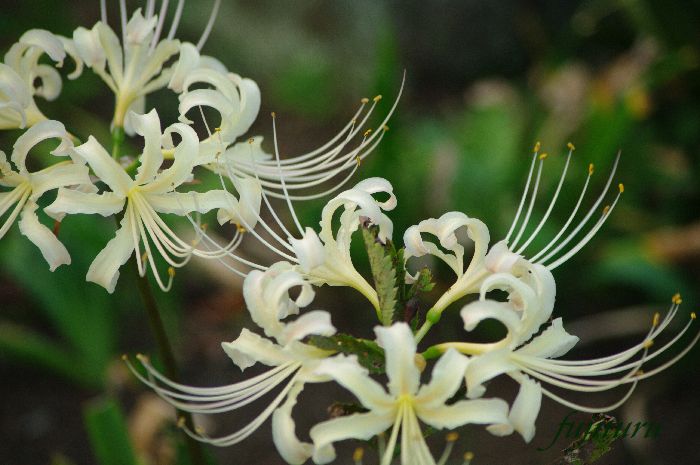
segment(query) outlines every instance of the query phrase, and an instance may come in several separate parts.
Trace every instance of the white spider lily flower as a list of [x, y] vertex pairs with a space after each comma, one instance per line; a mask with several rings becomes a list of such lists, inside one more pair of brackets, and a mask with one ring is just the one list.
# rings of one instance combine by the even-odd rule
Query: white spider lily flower
[[49, 101], [53, 100], [60, 94], [62, 87], [61, 77], [53, 66], [38, 62], [45, 53], [57, 66], [61, 68], [67, 52], [76, 59], [76, 70], [69, 75], [69, 79], [74, 79], [82, 72], [82, 64], [77, 57], [72, 43], [67, 39], [38, 28], [25, 32], [16, 44], [5, 54], [4, 63], [0, 63], [0, 129], [10, 129], [30, 127], [39, 122], [47, 119], [35, 104], [34, 97], [40, 97]]
[[[79, 27], [74, 31], [73, 38], [78, 53], [85, 65], [92, 69], [107, 85], [115, 95], [115, 111], [112, 123], [113, 127], [123, 127], [131, 134], [134, 128], [129, 127], [126, 117], [130, 110], [137, 111], [143, 107], [146, 95], [165, 87], [171, 80], [175, 67], [171, 66], [164, 68], [170, 59], [181, 51], [181, 42], [174, 38], [182, 13], [184, 1], [179, 0], [168, 35], [161, 39], [169, 1], [162, 1], [159, 15], [155, 15], [155, 2], [151, 0], [147, 4], [144, 17], [139, 7], [127, 21], [126, 1], [120, 0], [120, 14], [122, 35], [121, 40], [107, 22], [106, 2], [101, 0], [102, 19], [91, 29]], [[208, 23], [196, 48], [201, 49], [208, 36], [218, 11], [220, 0], [216, 0]]]
[[[140, 165], [133, 180], [127, 173], [92, 136], [86, 143], [74, 149], [89, 164], [93, 171], [110, 190], [99, 194], [60, 189], [57, 198], [46, 210], [53, 214], [99, 214], [106, 217], [124, 211], [120, 227], [115, 236], [97, 256], [89, 268], [86, 279], [102, 286], [112, 294], [119, 276], [119, 269], [134, 253], [141, 276], [145, 275], [149, 264], [160, 288], [167, 291], [172, 283], [174, 268], [184, 266], [192, 255], [208, 258], [213, 254], [195, 248], [193, 243], [186, 243], [160, 218], [159, 213], [184, 216], [194, 212], [203, 213], [218, 209], [218, 220], [222, 224], [228, 221], [239, 222], [246, 218], [257, 218], [258, 212], [249, 212], [247, 206], [240, 206], [234, 195], [222, 190], [213, 190], [206, 192], [176, 192], [177, 188], [191, 179], [197, 156], [198, 138], [192, 128], [182, 123], [171, 124], [161, 135], [160, 122], [156, 110], [144, 115], [130, 114], [136, 132], [144, 137], [144, 149], [139, 159]], [[169, 280], [166, 285], [161, 278], [156, 267], [155, 252], [169, 264]], [[260, 189], [253, 180], [239, 183], [238, 189], [249, 191], [245, 196], [254, 197]], [[163, 162], [162, 148], [174, 151], [174, 162], [169, 168], [159, 171]], [[172, 133], [182, 138], [180, 142], [173, 150]], [[141, 243], [145, 251], [142, 258]]]
[[91, 186], [88, 168], [82, 162], [69, 160], [57, 163], [36, 172], [28, 172], [26, 165], [26, 158], [32, 148], [43, 141], [50, 139], [60, 139], [60, 145], [50, 153], [57, 156], [66, 156], [72, 151], [73, 145], [63, 125], [58, 121], [46, 120], [37, 123], [22, 134], [15, 143], [10, 159], [17, 170], [13, 170], [4, 152], [0, 151], [0, 186], [11, 188], [11, 191], [0, 193], [0, 219], [9, 211], [8, 217], [0, 228], [1, 239], [21, 213], [21, 218], [18, 223], [20, 232], [38, 247], [49, 265], [51, 272], [63, 264], [70, 264], [71, 258], [65, 247], [49, 228], [40, 223], [36, 213], [38, 206], [36, 202], [44, 193], [60, 187], [73, 186]]
[[336, 457], [331, 444], [346, 439], [353, 438], [367, 440], [391, 428], [390, 437], [380, 463], [386, 465], [391, 463], [400, 430], [401, 434], [401, 464], [406, 465], [411, 464], [432, 465], [436, 463], [426, 444], [418, 420], [438, 429], [447, 428], [452, 429], [467, 424], [500, 424], [507, 421], [508, 405], [501, 399], [461, 400], [450, 405], [445, 404], [458, 390], [463, 381], [464, 372], [468, 362], [467, 358], [455, 351], [449, 351], [440, 358], [433, 369], [431, 381], [426, 385], [420, 386], [420, 371], [416, 365], [416, 347], [411, 330], [405, 323], [397, 323], [389, 327], [375, 327], [378, 343], [384, 348], [386, 359], [386, 371], [388, 378], [388, 391], [369, 376], [367, 370], [360, 366], [355, 357], [338, 356], [322, 361], [316, 370], [317, 375], [328, 376], [353, 393], [369, 412], [354, 414], [326, 421], [314, 426], [310, 432], [316, 450], [314, 461], [319, 464], [331, 462]]
[[[505, 373], [520, 384], [520, 390], [511, 408], [508, 423], [488, 427], [491, 432], [498, 435], [510, 434], [515, 429], [528, 443], [535, 434], [535, 421], [539, 412], [542, 394], [570, 408], [591, 413], [613, 410], [623, 404], [631, 395], [639, 380], [649, 377], [669, 367], [683, 356], [698, 341], [698, 336], [678, 355], [649, 371], [641, 372], [641, 367], [673, 346], [686, 333], [695, 317], [694, 313], [684, 328], [662, 347], [650, 351], [654, 341], [669, 325], [676, 314], [680, 303], [680, 296], [674, 296], [670, 310], [662, 322], [659, 313], [655, 315], [650, 331], [642, 341], [626, 350], [612, 355], [589, 360], [556, 360], [568, 352], [580, 340], [564, 331], [561, 317], [554, 319], [548, 327], [537, 336], [532, 337], [549, 318], [553, 307], [553, 281], [545, 266], [535, 265], [534, 269], [540, 276], [527, 283], [508, 274], [496, 274], [486, 279], [482, 287], [480, 300], [464, 307], [461, 312], [465, 329], [470, 332], [484, 319], [494, 319], [503, 324], [508, 334], [499, 341], [487, 344], [467, 343], [444, 343], [436, 346], [441, 351], [455, 349], [472, 356], [465, 372], [468, 398], [477, 398], [484, 394], [486, 381]], [[627, 394], [610, 406], [594, 407], [576, 404], [543, 387], [541, 382], [567, 390], [587, 393], [604, 391], [630, 384]], [[509, 292], [510, 301], [506, 303], [486, 299], [484, 294], [493, 289], [501, 289]]]
[[[268, 371], [245, 381], [217, 388], [197, 388], [174, 383], [155, 370], [145, 357], [138, 358], [147, 370], [148, 380], [134, 371], [142, 381], [154, 389], [156, 393], [178, 409], [189, 412], [211, 414], [233, 411], [258, 399], [280, 385], [284, 386], [281, 391], [257, 417], [241, 430], [219, 438], [212, 438], [199, 431], [187, 431], [191, 436], [200, 441], [219, 446], [229, 446], [242, 441], [255, 431], [268, 417], [272, 416], [273, 441], [284, 459], [291, 464], [301, 464], [313, 454], [313, 445], [299, 440], [295, 432], [295, 424], [291, 414], [298, 396], [307, 382], [326, 382], [328, 378], [314, 373], [319, 361], [329, 356], [330, 352], [306, 344], [301, 341], [309, 335], [332, 336], [335, 332], [327, 311], [317, 310], [308, 312], [289, 323], [281, 320], [299, 313], [299, 308], [308, 305], [313, 299], [314, 294], [310, 285], [289, 263], [278, 262], [265, 272], [252, 271], [244, 282], [244, 298], [254, 320], [274, 342], [244, 329], [236, 340], [221, 345], [236, 365], [243, 370], [257, 363], [274, 367]], [[290, 299], [289, 290], [298, 287], [302, 288], [296, 300]]]

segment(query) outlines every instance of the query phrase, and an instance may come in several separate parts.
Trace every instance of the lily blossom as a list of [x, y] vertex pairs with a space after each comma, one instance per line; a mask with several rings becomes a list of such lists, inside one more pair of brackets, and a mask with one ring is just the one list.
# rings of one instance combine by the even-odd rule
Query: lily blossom
[[[699, 335], [674, 358], [650, 370], [641, 372], [642, 366], [660, 355], [676, 343], [687, 331], [695, 317], [694, 313], [684, 328], [662, 347], [651, 351], [655, 341], [669, 325], [677, 313], [681, 301], [679, 296], [674, 296], [670, 310], [662, 321], [659, 314], [655, 315], [650, 330], [643, 340], [628, 349], [612, 355], [589, 360], [558, 360], [575, 346], [579, 338], [564, 331], [562, 318], [555, 318], [538, 336], [533, 337], [547, 321], [552, 312], [554, 300], [554, 282], [548, 270], [543, 265], [534, 265], [535, 272], [540, 276], [527, 283], [508, 274], [496, 274], [486, 279], [482, 287], [480, 300], [464, 307], [461, 312], [465, 329], [470, 332], [484, 319], [494, 319], [503, 324], [507, 331], [506, 336], [497, 342], [485, 344], [469, 343], [444, 343], [436, 346], [440, 351], [455, 349], [472, 356], [465, 372], [468, 398], [477, 398], [485, 393], [484, 382], [505, 373], [520, 384], [520, 390], [511, 408], [508, 423], [490, 426], [489, 430], [496, 435], [510, 434], [513, 430], [518, 431], [528, 443], [535, 434], [535, 420], [539, 412], [542, 394], [570, 408], [591, 413], [613, 410], [621, 405], [630, 397], [638, 382], [667, 368], [681, 358], [697, 342]], [[541, 384], [549, 384], [563, 389], [580, 392], [600, 392], [626, 385], [630, 386], [625, 395], [611, 406], [595, 407], [576, 404], [556, 394]], [[509, 291], [509, 302], [498, 302], [484, 298], [486, 293], [494, 289]]]
[[21, 233], [37, 246], [48, 263], [51, 271], [63, 264], [70, 264], [71, 260], [68, 251], [49, 228], [40, 223], [36, 212], [38, 208], [37, 201], [44, 193], [61, 187], [74, 186], [92, 187], [88, 169], [82, 161], [77, 159], [62, 161], [36, 172], [28, 172], [26, 165], [26, 159], [32, 148], [43, 141], [51, 139], [60, 139], [60, 144], [51, 153], [56, 156], [64, 157], [72, 153], [73, 145], [63, 125], [56, 121], [46, 120], [37, 123], [22, 134], [15, 143], [10, 159], [16, 169], [12, 168], [4, 152], [0, 151], [0, 186], [12, 188], [12, 191], [0, 193], [0, 218], [10, 211], [9, 215], [0, 229], [0, 239], [4, 236], [17, 217], [22, 215], [18, 224]]
[[[40, 29], [32, 29], [23, 34], [17, 43], [13, 45], [4, 57], [4, 63], [0, 63], [0, 129], [10, 129], [30, 127], [39, 122], [47, 119], [35, 104], [34, 97], [40, 97], [50, 102], [59, 96], [62, 88], [61, 77], [54, 67], [61, 67], [68, 52], [76, 61], [76, 69], [68, 77], [75, 80], [82, 72], [82, 65], [70, 40]], [[45, 53], [55, 64], [55, 66], [38, 62]]]
[[355, 414], [329, 420], [314, 426], [310, 432], [316, 450], [314, 461], [319, 464], [328, 463], [336, 457], [331, 444], [338, 441], [351, 438], [367, 440], [391, 428], [390, 436], [380, 464], [387, 465], [391, 464], [399, 432], [401, 432], [401, 463], [405, 465], [411, 464], [432, 465], [436, 463], [426, 444], [418, 419], [437, 429], [454, 428], [467, 424], [500, 424], [507, 421], [507, 404], [499, 399], [461, 400], [449, 405], [445, 403], [456, 393], [463, 381], [463, 375], [468, 362], [464, 356], [455, 351], [449, 351], [442, 356], [433, 369], [431, 381], [426, 385], [420, 386], [420, 371], [416, 365], [416, 347], [411, 330], [405, 323], [397, 323], [389, 327], [375, 327], [378, 343], [384, 348], [386, 359], [386, 371], [389, 381], [387, 390], [369, 376], [367, 370], [361, 367], [354, 356], [349, 357], [341, 355], [322, 361], [316, 370], [317, 375], [328, 376], [353, 393], [369, 412]]
[[[140, 165], [133, 180], [127, 173], [92, 136], [74, 150], [89, 164], [93, 171], [110, 190], [99, 194], [60, 189], [57, 198], [45, 211], [54, 214], [97, 214], [108, 216], [124, 212], [117, 234], [98, 255], [89, 268], [86, 279], [102, 286], [110, 293], [114, 291], [119, 275], [119, 269], [134, 253], [141, 276], [145, 275], [149, 264], [160, 288], [167, 291], [172, 283], [175, 268], [184, 266], [192, 255], [210, 258], [212, 254], [184, 241], [160, 218], [159, 213], [184, 216], [194, 212], [204, 213], [217, 209], [219, 223], [248, 221], [252, 223], [259, 213], [249, 211], [246, 206], [240, 206], [234, 195], [222, 190], [213, 190], [206, 192], [176, 192], [177, 188], [191, 179], [197, 156], [198, 139], [192, 128], [182, 123], [171, 124], [161, 135], [160, 122], [156, 110], [144, 115], [131, 114], [132, 123], [137, 133], [144, 137], [144, 149], [139, 158]], [[169, 265], [169, 280], [166, 285], [157, 271], [155, 256], [156, 251]], [[239, 183], [238, 188], [249, 197], [259, 196], [258, 184], [250, 180]], [[163, 162], [163, 147], [174, 152], [174, 162], [169, 168], [159, 171]], [[173, 148], [172, 134], [177, 134], [182, 140]], [[141, 243], [145, 251], [142, 258]]]
[[[279, 262], [266, 271], [252, 271], [244, 282], [244, 297], [254, 322], [264, 330], [266, 336], [273, 338], [275, 342], [244, 329], [235, 341], [221, 344], [224, 350], [242, 371], [258, 362], [273, 367], [269, 371], [244, 381], [216, 388], [198, 388], [175, 383], [156, 371], [145, 356], [138, 357], [141, 363], [147, 370], [147, 378], [132, 370], [145, 383], [154, 389], [156, 393], [176, 408], [187, 412], [210, 414], [233, 411], [258, 399], [279, 385], [283, 385], [282, 390], [256, 418], [239, 431], [219, 438], [212, 438], [199, 431], [186, 431], [197, 440], [219, 446], [233, 445], [247, 438], [268, 418], [272, 416], [273, 441], [284, 459], [291, 464], [301, 464], [313, 455], [313, 445], [299, 440], [296, 436], [292, 410], [305, 383], [329, 381], [328, 377], [314, 373], [320, 361], [329, 356], [330, 352], [302, 343], [303, 338], [313, 334], [327, 336], [333, 335], [335, 330], [326, 311], [316, 310], [305, 313], [292, 322], [282, 321], [287, 317], [298, 314], [300, 308], [312, 303], [314, 293], [309, 283], [287, 263]], [[300, 293], [296, 300], [290, 299], [289, 290], [300, 286]]]

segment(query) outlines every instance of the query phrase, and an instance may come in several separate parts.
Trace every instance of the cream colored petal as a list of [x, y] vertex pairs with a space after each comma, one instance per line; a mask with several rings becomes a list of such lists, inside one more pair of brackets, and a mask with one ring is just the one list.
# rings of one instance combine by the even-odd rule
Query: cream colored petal
[[534, 436], [535, 432], [535, 421], [539, 413], [542, 397], [542, 390], [538, 382], [532, 380], [524, 376], [520, 382], [521, 386], [519, 392], [511, 408], [509, 415], [509, 422], [513, 427], [523, 438], [526, 442], [530, 442]]
[[577, 336], [571, 335], [564, 330], [563, 325], [562, 318], [555, 318], [547, 329], [533, 339], [521, 348], [516, 351], [519, 354], [543, 358], [557, 358], [567, 353], [570, 349], [574, 347], [579, 340]]
[[315, 451], [314, 456], [314, 462], [318, 464], [323, 464], [331, 462], [335, 459], [335, 453], [329, 453], [329, 448], [335, 442], [351, 438], [363, 440], [368, 440], [377, 435], [387, 430], [392, 424], [394, 420], [394, 411], [386, 411], [388, 412], [378, 413], [372, 412], [355, 414], [326, 421], [318, 424], [311, 428], [310, 433], [311, 438], [314, 444]]
[[52, 165], [40, 171], [30, 174], [29, 176], [32, 187], [32, 195], [35, 199], [41, 196], [45, 192], [62, 187], [82, 185], [91, 185], [88, 166], [82, 165], [78, 165], [69, 161]]
[[508, 331], [507, 336], [502, 341], [512, 341], [519, 331], [521, 324], [521, 320], [520, 316], [508, 303], [491, 300], [480, 300], [471, 303], [462, 308], [460, 315], [464, 323], [464, 329], [467, 331], [473, 331], [481, 321], [488, 319], [495, 319], [504, 325]]
[[117, 231], [115, 237], [111, 239], [105, 247], [92, 262], [88, 270], [86, 277], [86, 281], [93, 282], [100, 285], [106, 289], [110, 294], [114, 292], [120, 273], [119, 268], [124, 265], [134, 252], [136, 246], [134, 243], [131, 230], [132, 226], [130, 217], [127, 213], [121, 221], [120, 227]]
[[237, 204], [236, 199], [228, 192], [221, 190], [212, 190], [205, 192], [194, 192], [194, 191], [183, 193], [173, 192], [162, 194], [144, 194], [144, 197], [147, 201], [157, 212], [182, 216], [192, 212], [206, 213], [212, 210], [219, 209], [227, 209]]
[[510, 359], [510, 351], [506, 349], [500, 349], [477, 356], [471, 358], [465, 372], [465, 376], [467, 388], [467, 397], [471, 399], [477, 398], [482, 396], [486, 389], [482, 384], [499, 375], [518, 370], [518, 367]]
[[231, 342], [225, 342], [221, 344], [225, 352], [242, 371], [258, 362], [270, 366], [278, 366], [295, 361], [277, 345], [244, 328], [237, 339]]
[[375, 327], [375, 332], [378, 344], [384, 349], [386, 362], [386, 373], [389, 379], [388, 387], [391, 394], [395, 396], [416, 394], [420, 381], [420, 372], [415, 362], [416, 346], [412, 331], [406, 323], [396, 323], [389, 327]]
[[80, 59], [90, 68], [96, 67], [101, 69], [105, 67], [106, 57], [100, 41], [98, 30], [94, 28], [90, 30], [79, 26], [73, 33], [73, 40]]
[[33, 29], [24, 33], [20, 38], [19, 42], [24, 45], [36, 47], [42, 50], [56, 63], [62, 63], [65, 57], [65, 51], [61, 42], [54, 34], [48, 31], [40, 29]]
[[198, 154], [198, 140], [196, 132], [190, 127], [181, 123], [176, 123], [165, 129], [164, 137], [170, 137], [172, 133], [177, 133], [181, 139], [180, 143], [175, 147], [174, 156], [174, 161], [171, 167], [158, 174], [153, 181], [145, 185], [142, 189], [145, 192], [156, 194], [160, 194], [172, 191], [190, 178], [192, 174]]
[[477, 399], [473, 400], [463, 400], [451, 405], [434, 406], [429, 408], [424, 408], [418, 404], [416, 407], [416, 413], [421, 420], [430, 425], [436, 428], [442, 428], [453, 429], [468, 424], [500, 424], [508, 422], [508, 404], [504, 401], [500, 399]]
[[279, 408], [275, 410], [272, 416], [272, 433], [273, 441], [281, 457], [288, 463], [292, 465], [300, 465], [310, 458], [313, 454], [313, 445], [299, 440], [296, 434], [296, 426], [292, 416], [292, 410], [297, 402], [297, 398], [303, 387], [303, 383], [296, 383], [294, 387], [290, 390], [285, 401]]
[[46, 207], [45, 212], [50, 216], [54, 218], [59, 218], [66, 214], [99, 214], [106, 217], [121, 212], [124, 207], [125, 199], [111, 192], [106, 192], [101, 194], [87, 193], [72, 189], [62, 189], [58, 190], [57, 197], [53, 203]]
[[468, 362], [468, 358], [453, 349], [450, 349], [440, 358], [433, 368], [430, 382], [420, 388], [416, 397], [416, 403], [420, 403], [425, 408], [430, 408], [430, 406], [438, 406], [443, 404], [455, 394], [464, 381], [464, 375]]
[[315, 231], [307, 226], [304, 236], [300, 239], [289, 238], [289, 242], [293, 249], [298, 260], [300, 269], [306, 273], [323, 264], [325, 260], [325, 251], [323, 245]]
[[22, 210], [21, 218], [18, 224], [20, 232], [39, 248], [51, 271], [54, 271], [58, 266], [71, 263], [70, 255], [64, 245], [59, 241], [51, 230], [39, 222], [38, 218], [35, 212], [38, 207], [34, 202], [28, 202]]
[[106, 184], [107, 184], [113, 193], [120, 197], [125, 198], [130, 189], [133, 184], [132, 180], [118, 162], [113, 159], [110, 155], [93, 136], [89, 136], [88, 141], [80, 146], [75, 147], [75, 151], [89, 164], [96, 176]]
[[290, 323], [286, 324], [281, 333], [279, 340], [280, 344], [285, 345], [292, 341], [300, 341], [310, 335], [330, 336], [336, 333], [336, 328], [332, 325], [330, 315], [327, 311], [315, 310], [306, 313]]
[[109, 26], [100, 22], [95, 25], [94, 29], [96, 30], [109, 67], [109, 73], [112, 77], [116, 86], [120, 88], [123, 82], [123, 51], [119, 39], [114, 32]]
[[57, 121], [48, 120], [39, 122], [24, 132], [15, 142], [11, 156], [11, 160], [19, 170], [20, 174], [27, 173], [25, 161], [30, 150], [40, 143], [46, 140], [56, 138], [60, 140], [60, 144], [50, 153], [61, 156], [68, 154], [73, 147], [63, 124]]
[[369, 376], [367, 370], [359, 365], [355, 356], [346, 356], [341, 354], [334, 357], [325, 359], [321, 361], [314, 372], [320, 376], [327, 376], [333, 379], [339, 384], [353, 393], [358, 399], [360, 403], [371, 410], [382, 411], [394, 408], [395, 399], [387, 394], [383, 387]]
[[139, 160], [139, 165], [135, 179], [136, 184], [141, 185], [152, 181], [156, 176], [160, 167], [163, 162], [163, 157], [161, 147], [161, 131], [160, 120], [155, 109], [146, 114], [139, 114], [132, 112], [128, 113], [127, 121], [136, 133], [144, 138], [144, 148]]

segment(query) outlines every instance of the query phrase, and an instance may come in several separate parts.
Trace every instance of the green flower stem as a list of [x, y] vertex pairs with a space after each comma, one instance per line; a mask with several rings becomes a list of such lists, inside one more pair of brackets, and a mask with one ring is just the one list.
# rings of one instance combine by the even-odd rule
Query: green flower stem
[[112, 133], [112, 158], [117, 160], [121, 157], [122, 147], [124, 143], [125, 139], [125, 133], [123, 127], [119, 126], [114, 126]]
[[[160, 358], [163, 362], [166, 375], [175, 382], [179, 382], [179, 372], [169, 339], [159, 312], [156, 301], [151, 288], [151, 285], [146, 276], [139, 276], [137, 268], [137, 284], [149, 321], [152, 332], [155, 338]], [[192, 438], [183, 431], [182, 433], [186, 443], [192, 465], [206, 465], [207, 463], [204, 456], [204, 452], [199, 442]], [[184, 419], [184, 426], [191, 431], [195, 431], [194, 423], [191, 414], [188, 412], [177, 410], [178, 418]]]

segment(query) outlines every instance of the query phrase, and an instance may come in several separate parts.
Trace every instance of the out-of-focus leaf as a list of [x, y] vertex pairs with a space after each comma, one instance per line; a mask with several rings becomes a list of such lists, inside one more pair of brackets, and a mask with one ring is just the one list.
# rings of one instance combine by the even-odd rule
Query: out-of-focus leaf
[[84, 409], [84, 418], [85, 424], [93, 451], [100, 465], [139, 465], [128, 435], [127, 425], [123, 414], [115, 401], [107, 398], [99, 398], [88, 403]]

